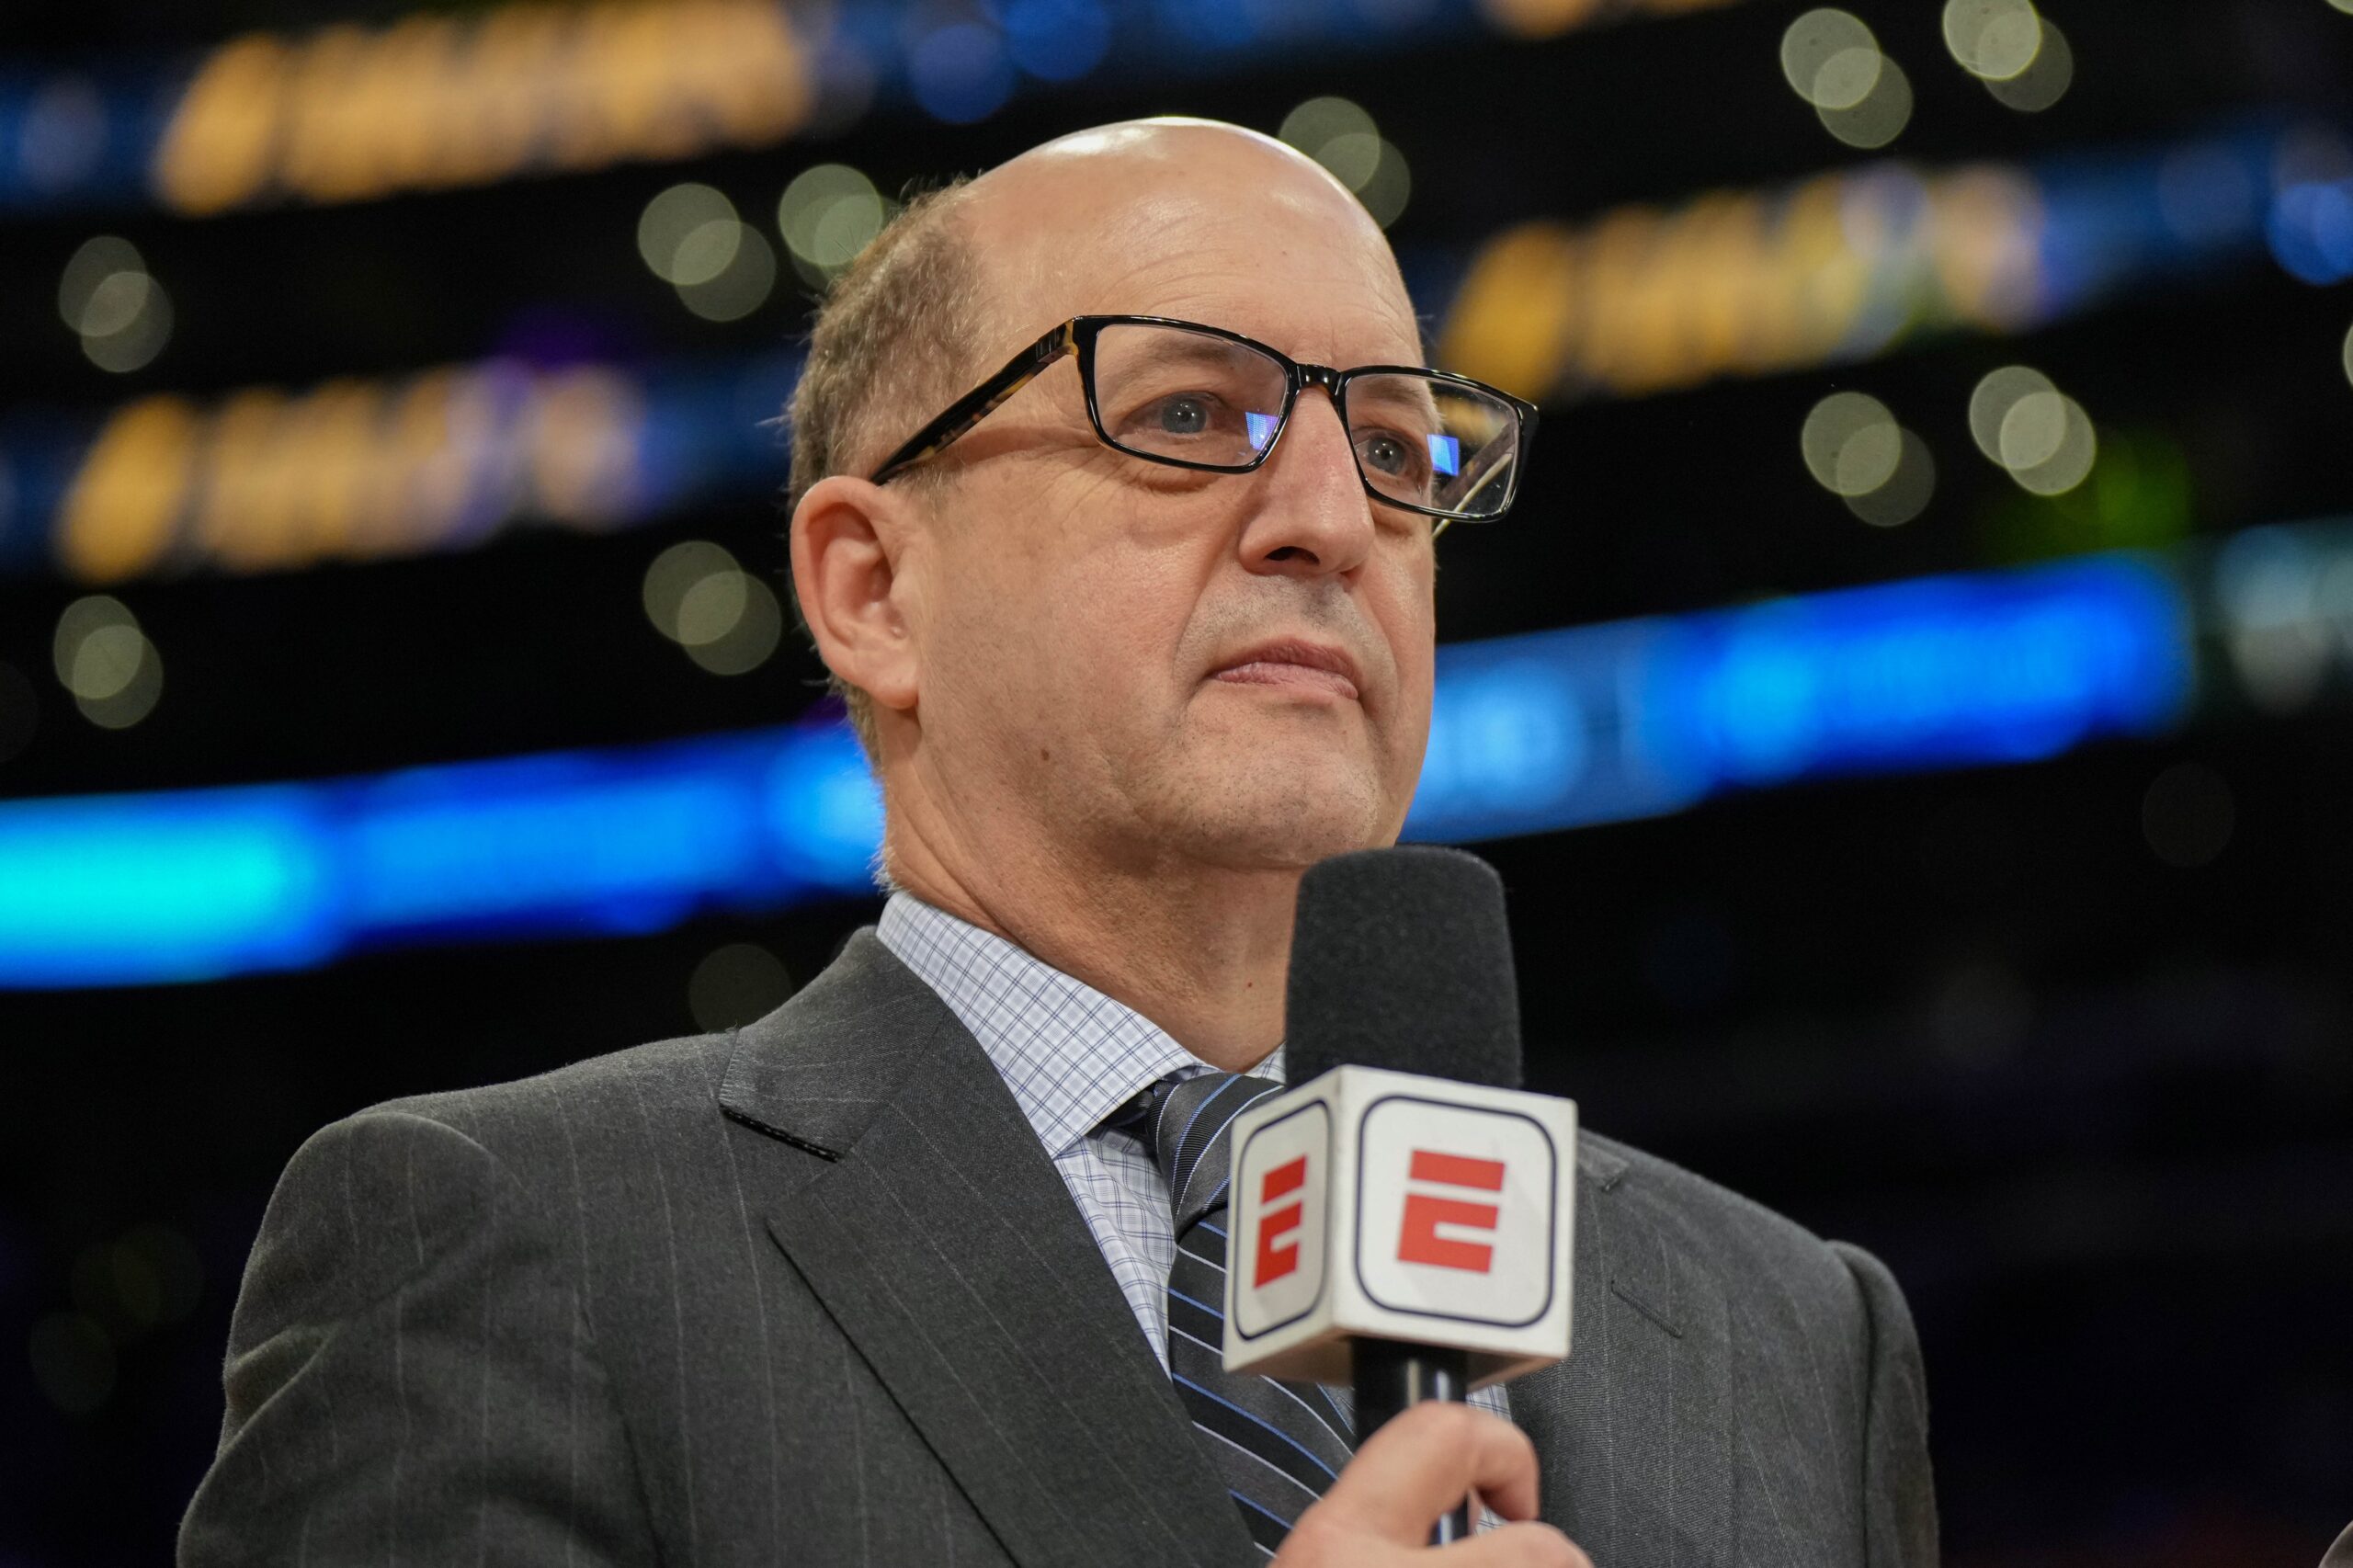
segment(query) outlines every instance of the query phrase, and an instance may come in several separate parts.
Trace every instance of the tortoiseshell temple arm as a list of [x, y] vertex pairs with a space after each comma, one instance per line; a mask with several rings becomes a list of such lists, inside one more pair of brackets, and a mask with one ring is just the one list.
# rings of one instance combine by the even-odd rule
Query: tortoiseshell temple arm
[[964, 435], [1059, 358], [1077, 352], [1077, 317], [1061, 324], [1017, 354], [1000, 369], [924, 426], [872, 472], [870, 482], [881, 485], [902, 472], [933, 457]]

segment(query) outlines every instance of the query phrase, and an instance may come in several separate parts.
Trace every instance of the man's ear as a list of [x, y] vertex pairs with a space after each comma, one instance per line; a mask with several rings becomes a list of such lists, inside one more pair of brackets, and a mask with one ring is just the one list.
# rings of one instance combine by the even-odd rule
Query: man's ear
[[915, 518], [905, 496], [856, 476], [839, 473], [812, 485], [796, 507], [789, 528], [793, 588], [824, 664], [843, 681], [864, 691], [881, 706], [900, 710], [913, 708], [920, 686], [917, 652], [905, 612], [908, 587], [901, 570]]

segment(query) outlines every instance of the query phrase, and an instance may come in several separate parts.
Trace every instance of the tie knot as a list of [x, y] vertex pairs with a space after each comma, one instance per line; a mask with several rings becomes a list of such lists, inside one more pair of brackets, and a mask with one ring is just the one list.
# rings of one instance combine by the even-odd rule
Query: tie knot
[[1230, 1164], [1230, 1133], [1233, 1121], [1244, 1109], [1284, 1087], [1272, 1080], [1229, 1074], [1213, 1073], [1158, 1082], [1107, 1119], [1107, 1125], [1133, 1133], [1144, 1142], [1168, 1182], [1175, 1232], [1180, 1237], [1204, 1215], [1224, 1205]]

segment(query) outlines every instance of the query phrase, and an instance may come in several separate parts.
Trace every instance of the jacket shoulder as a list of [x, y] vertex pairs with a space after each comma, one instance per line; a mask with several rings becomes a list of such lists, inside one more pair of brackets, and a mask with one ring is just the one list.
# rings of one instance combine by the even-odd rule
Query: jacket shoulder
[[1836, 1318], [1850, 1317], [1858, 1308], [1858, 1265], [1880, 1272], [1876, 1261], [1846, 1244], [1831, 1242], [1772, 1209], [1662, 1157], [1602, 1136], [1581, 1132], [1581, 1142], [1622, 1167], [1603, 1178], [1621, 1202], [1699, 1256], [1711, 1260], [1724, 1277], [1755, 1284], [1771, 1280], [1784, 1292], [1807, 1300], [1821, 1312]]

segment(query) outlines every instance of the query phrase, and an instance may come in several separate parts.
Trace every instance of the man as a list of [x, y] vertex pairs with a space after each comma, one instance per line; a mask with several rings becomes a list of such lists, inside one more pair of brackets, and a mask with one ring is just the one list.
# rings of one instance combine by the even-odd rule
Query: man
[[[1280, 1070], [1284, 981], [1298, 877], [1319, 858], [1395, 840], [1420, 767], [1432, 695], [1434, 534], [1507, 503], [1529, 411], [1495, 392], [1421, 375], [1416, 324], [1384, 239], [1350, 196], [1312, 164], [1263, 137], [1202, 122], [1143, 122], [1068, 137], [909, 210], [828, 301], [797, 399], [792, 565], [804, 620], [848, 699], [883, 788], [891, 905], [792, 1003], [743, 1031], [644, 1047], [516, 1085], [392, 1103], [326, 1129], [292, 1161], [255, 1248], [232, 1336], [222, 1448], [182, 1530], [182, 1562], [1126, 1563], [1777, 1565], [1925, 1565], [1936, 1551], [1915, 1339], [1883, 1269], [1664, 1164], [1593, 1137], [1582, 1151], [1574, 1358], [1476, 1409], [1423, 1407], [1352, 1449], [1347, 1414], [1314, 1390], [1222, 1377], [1171, 1303], [1188, 1270], [1222, 1265], [1169, 1199], [1202, 1150], [1181, 1107], [1245, 1099]], [[1421, 1543], [1469, 1488], [1508, 1523], [1440, 1552]]]

